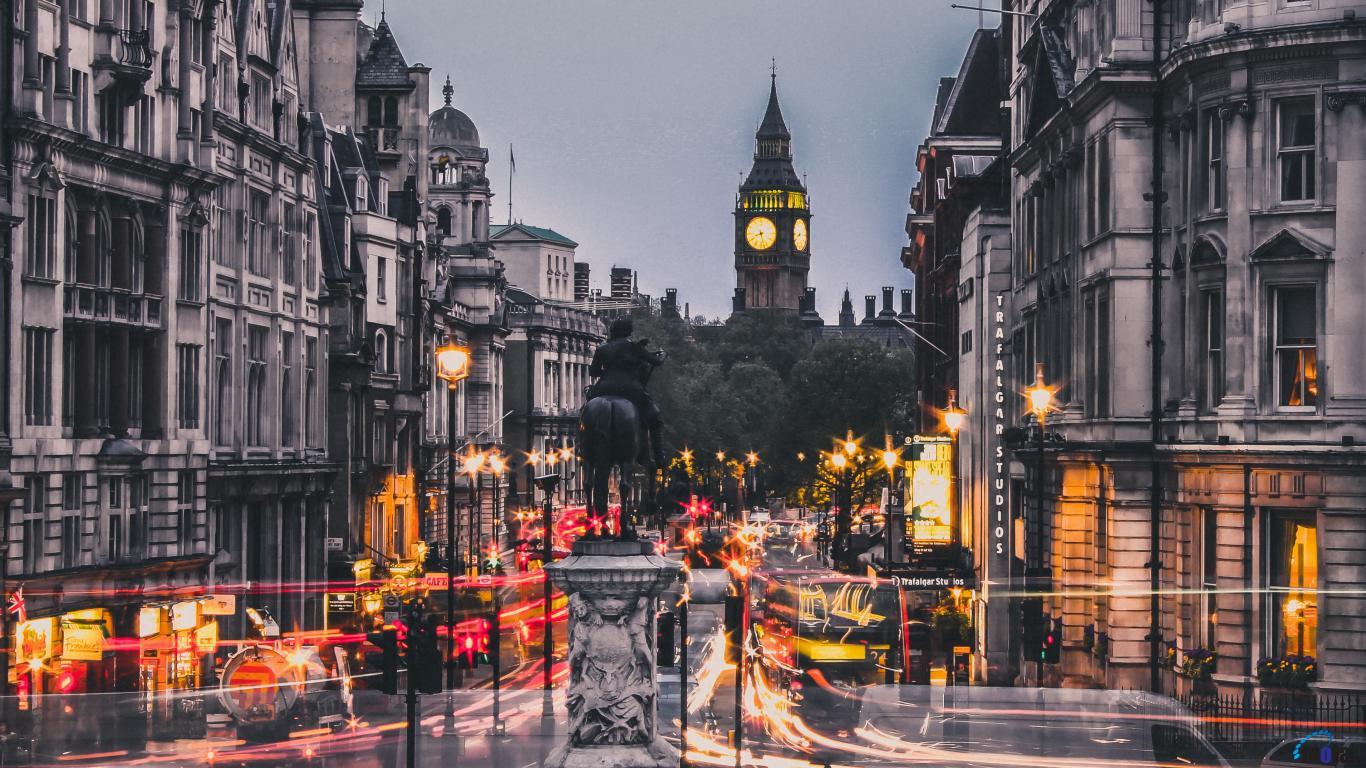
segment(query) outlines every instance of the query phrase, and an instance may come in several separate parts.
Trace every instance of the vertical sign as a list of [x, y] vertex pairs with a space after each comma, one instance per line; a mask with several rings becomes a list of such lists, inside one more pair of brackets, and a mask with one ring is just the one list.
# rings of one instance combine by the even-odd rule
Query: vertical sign
[[1006, 400], [1006, 371], [1004, 359], [1005, 331], [1004, 293], [998, 293], [994, 298], [994, 306], [992, 310], [993, 363], [990, 389], [992, 393], [992, 426], [988, 460], [990, 483], [988, 496], [990, 500], [989, 508], [990, 546], [993, 556], [1007, 556], [1007, 518], [1008, 512], [1006, 491], [1008, 471], [1002, 439], [1006, 426], [1005, 404]]

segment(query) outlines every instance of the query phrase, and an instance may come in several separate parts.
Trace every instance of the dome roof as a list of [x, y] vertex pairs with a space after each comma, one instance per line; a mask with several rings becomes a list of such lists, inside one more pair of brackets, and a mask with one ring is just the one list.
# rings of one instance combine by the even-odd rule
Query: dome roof
[[459, 147], [480, 147], [480, 141], [478, 131], [472, 120], [462, 112], [448, 104], [433, 112], [429, 118], [429, 146], [434, 147], [444, 146]]

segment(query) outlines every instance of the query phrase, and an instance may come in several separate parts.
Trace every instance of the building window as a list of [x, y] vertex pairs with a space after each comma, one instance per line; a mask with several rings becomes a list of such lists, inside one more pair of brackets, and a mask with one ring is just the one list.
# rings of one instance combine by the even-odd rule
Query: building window
[[55, 279], [55, 260], [57, 236], [56, 223], [56, 199], [39, 195], [28, 195], [27, 250], [25, 261], [25, 276], [47, 279]]
[[316, 221], [314, 214], [310, 213], [305, 216], [303, 231], [303, 256], [306, 287], [313, 290], [316, 286], [316, 280], [317, 264], [314, 249]]
[[1111, 150], [1109, 134], [1102, 134], [1097, 140], [1097, 180], [1095, 202], [1096, 208], [1097, 234], [1109, 231], [1111, 224]]
[[231, 320], [220, 318], [216, 320], [214, 373], [216, 386], [214, 418], [214, 441], [216, 445], [225, 446], [232, 444], [232, 396], [233, 376], [232, 365], [233, 343], [233, 329]]
[[437, 213], [437, 231], [440, 236], [450, 236], [451, 232], [452, 218], [450, 207], [442, 206]]
[[194, 429], [200, 427], [199, 404], [199, 386], [200, 346], [191, 344], [177, 344], [177, 403], [178, 423], [181, 428]]
[[73, 113], [73, 122], [75, 130], [83, 134], [89, 132], [89, 109], [87, 101], [89, 90], [89, 75], [83, 71], [72, 69], [71, 74], [71, 89]]
[[1200, 293], [1201, 330], [1202, 350], [1200, 393], [1200, 404], [1204, 410], [1212, 410], [1220, 403], [1224, 394], [1224, 306], [1222, 292], [1217, 290], [1207, 290]]
[[24, 350], [24, 389], [25, 423], [29, 425], [48, 425], [52, 423], [53, 391], [53, 346], [54, 330], [41, 328], [23, 328]]
[[135, 114], [135, 150], [140, 153], [149, 155], [154, 154], [156, 104], [154, 96], [143, 96], [137, 102]]
[[202, 243], [201, 230], [184, 227], [181, 231], [180, 266], [180, 296], [182, 300], [198, 302], [203, 300]]
[[1200, 565], [1201, 586], [1199, 603], [1202, 621], [1198, 629], [1203, 635], [1199, 640], [1202, 647], [1214, 650], [1216, 641], [1217, 611], [1218, 536], [1218, 514], [1213, 508], [1205, 507], [1200, 509], [1201, 534]]
[[231, 203], [231, 190], [226, 187], [220, 187], [214, 193], [213, 204], [215, 227], [215, 262], [224, 266], [233, 267], [237, 265], [236, 253], [241, 244], [237, 240], [233, 223], [234, 214]]
[[1305, 201], [1313, 200], [1315, 196], [1316, 124], [1315, 108], [1313, 99], [1295, 99], [1279, 102], [1278, 107], [1278, 161], [1280, 176], [1280, 200], [1284, 202]]
[[83, 475], [79, 473], [68, 473], [63, 476], [62, 510], [67, 511], [80, 511], [83, 507]]
[[378, 303], [387, 303], [387, 260], [381, 256], [377, 261], [377, 271], [376, 275], [377, 285], [377, 299]]
[[1219, 211], [1224, 209], [1225, 203], [1224, 149], [1225, 124], [1215, 110], [1208, 110], [1205, 116], [1206, 193], [1207, 197], [1206, 201], [1207, 209], [1211, 211]]
[[296, 261], [297, 257], [295, 223], [296, 213], [296, 206], [289, 203], [283, 204], [282, 223], [281, 227], [283, 244], [281, 279], [286, 285], [297, 286], [297, 268]]
[[1317, 406], [1319, 399], [1319, 389], [1317, 379], [1317, 328], [1316, 291], [1313, 286], [1275, 287], [1272, 292], [1273, 363], [1277, 406], [1291, 408]]
[[248, 446], [264, 446], [266, 442], [265, 418], [267, 390], [266, 383], [267, 375], [266, 347], [269, 330], [263, 327], [248, 326], [246, 414], [246, 441]]
[[305, 446], [314, 447], [318, 445], [319, 441], [317, 433], [317, 418], [318, 346], [316, 338], [308, 337], [305, 343], [305, 353], [304, 428]]
[[387, 334], [382, 330], [377, 330], [374, 337], [375, 370], [379, 373], [389, 373], [388, 353], [389, 351]]
[[248, 247], [248, 269], [252, 274], [264, 277], [270, 276], [270, 265], [268, 219], [270, 199], [268, 194], [251, 189], [249, 196]]
[[1267, 646], [1277, 655], [1316, 656], [1318, 567], [1317, 532], [1315, 517], [1312, 512], [1280, 510], [1270, 510], [1268, 516], [1267, 547], [1269, 572], [1266, 616], [1268, 620], [1269, 636]]
[[63, 515], [61, 522], [61, 541], [60, 552], [62, 563], [61, 568], [73, 568], [80, 565], [80, 556], [83, 545], [81, 533], [81, 518], [77, 515]]
[[30, 475], [25, 478], [25, 503], [23, 527], [23, 574], [34, 574], [39, 573], [44, 553], [44, 524], [47, 500], [47, 492], [46, 477], [42, 475]]
[[181, 554], [188, 554], [194, 551], [195, 537], [195, 529], [194, 525], [196, 488], [196, 472], [192, 470], [180, 470], [177, 475], [177, 538]]
[[966, 330], [961, 335], [961, 354], [967, 354], [971, 352], [973, 347], [972, 330]]
[[281, 331], [280, 417], [281, 425], [281, 442], [286, 448], [295, 446], [296, 400], [294, 374], [294, 333]]
[[271, 81], [267, 78], [253, 74], [251, 88], [251, 120], [259, 129], [271, 129], [273, 124]]
[[377, 127], [381, 125], [382, 121], [382, 113], [381, 109], [382, 101], [380, 97], [376, 96], [372, 96], [367, 99], [366, 127]]

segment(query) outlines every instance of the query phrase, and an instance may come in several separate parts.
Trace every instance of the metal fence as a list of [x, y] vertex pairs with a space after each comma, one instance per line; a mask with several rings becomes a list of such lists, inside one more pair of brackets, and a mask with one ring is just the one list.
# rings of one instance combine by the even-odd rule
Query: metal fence
[[1271, 749], [1284, 740], [1304, 737], [1316, 731], [1326, 731], [1335, 736], [1366, 736], [1366, 699], [1355, 696], [1325, 696], [1308, 693], [1279, 694], [1263, 692], [1249, 701], [1240, 696], [1217, 696], [1190, 694], [1178, 696], [1177, 700], [1191, 712], [1200, 731], [1226, 758], [1256, 760], [1265, 756]]

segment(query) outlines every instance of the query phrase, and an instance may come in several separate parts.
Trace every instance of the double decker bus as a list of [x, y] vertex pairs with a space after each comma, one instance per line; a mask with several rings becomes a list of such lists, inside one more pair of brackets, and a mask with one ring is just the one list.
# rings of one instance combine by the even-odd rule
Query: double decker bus
[[897, 681], [906, 654], [905, 637], [906, 612], [901, 590], [889, 582], [818, 572], [780, 572], [770, 572], [755, 580], [755, 587], [762, 585], [761, 617], [755, 623], [765, 672], [771, 683], [785, 689], [798, 714], [810, 725], [844, 731], [857, 725], [861, 708], [861, 687]]

